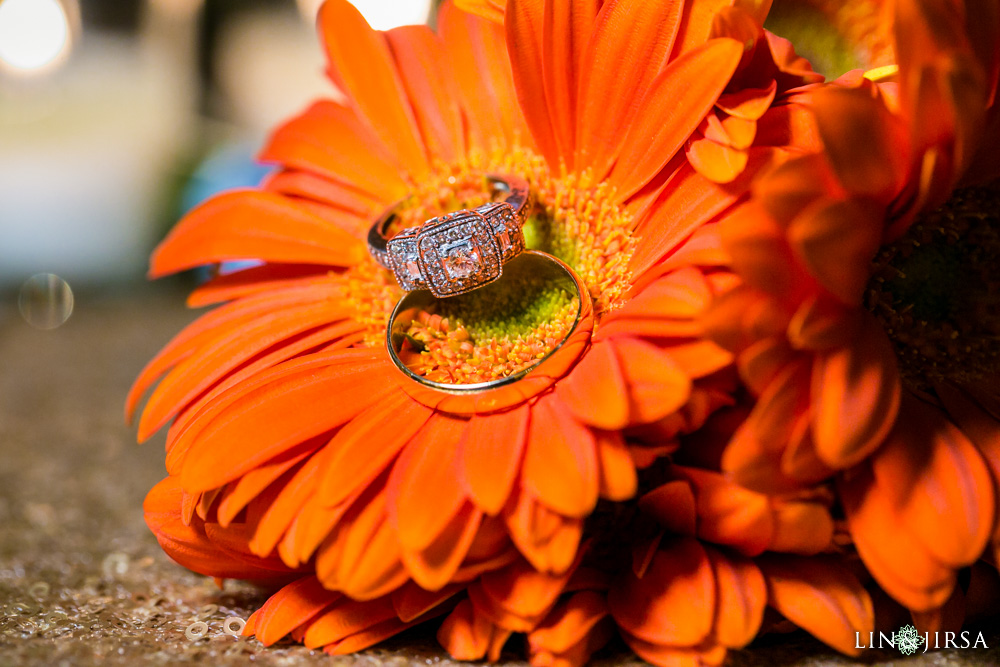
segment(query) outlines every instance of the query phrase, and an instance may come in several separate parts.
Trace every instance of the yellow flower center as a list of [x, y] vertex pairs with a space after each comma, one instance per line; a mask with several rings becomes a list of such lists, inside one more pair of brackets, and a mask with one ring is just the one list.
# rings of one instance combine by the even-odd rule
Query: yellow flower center
[[874, 275], [868, 286], [867, 305], [881, 321], [896, 349], [904, 381], [916, 389], [926, 389], [934, 380], [947, 379], [960, 383], [972, 381], [1000, 372], [1000, 277], [996, 269], [1000, 262], [1000, 188], [995, 184], [987, 187], [972, 187], [956, 191], [944, 206], [919, 218], [903, 238], [884, 248], [876, 258]]
[[[431, 218], [458, 209], [470, 209], [491, 200], [483, 173], [519, 175], [529, 181], [535, 203], [524, 229], [527, 248], [550, 253], [567, 263], [580, 277], [590, 293], [597, 317], [621, 304], [629, 287], [629, 262], [635, 248], [632, 217], [617, 204], [615, 190], [586, 174], [552, 174], [541, 157], [524, 148], [474, 152], [458, 164], [438, 165], [433, 178], [415, 187], [399, 209], [398, 229], [418, 225]], [[441, 300], [414, 319], [407, 333], [409, 342], [408, 365], [429, 379], [445, 383], [473, 383], [505, 377], [534, 365], [561, 343], [572, 327], [579, 304], [563, 287], [522, 279], [498, 282], [465, 295]], [[385, 325], [393, 306], [402, 294], [391, 275], [370, 261], [345, 273], [347, 300], [356, 312], [355, 319], [367, 325], [366, 345], [384, 345]]]

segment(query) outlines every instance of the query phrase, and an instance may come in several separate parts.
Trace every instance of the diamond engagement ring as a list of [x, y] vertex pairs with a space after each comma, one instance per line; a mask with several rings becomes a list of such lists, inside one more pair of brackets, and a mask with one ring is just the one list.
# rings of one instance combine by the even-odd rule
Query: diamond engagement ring
[[373, 258], [382, 266], [392, 271], [399, 285], [406, 291], [426, 289], [439, 298], [463, 294], [495, 281], [501, 276], [503, 265], [521, 253], [526, 248], [522, 229], [530, 208], [530, 194], [527, 182], [519, 177], [504, 175], [486, 175], [485, 179], [495, 198], [503, 195], [503, 200], [488, 203], [471, 210], [465, 209], [432, 218], [419, 226], [406, 228], [388, 239], [387, 232], [397, 217], [398, 204], [388, 210], [370, 227], [368, 245]]

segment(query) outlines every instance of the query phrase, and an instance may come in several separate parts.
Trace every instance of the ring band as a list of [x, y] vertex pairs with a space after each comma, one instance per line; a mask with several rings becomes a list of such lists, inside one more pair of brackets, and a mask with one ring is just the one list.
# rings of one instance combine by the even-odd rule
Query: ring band
[[525, 246], [522, 228], [531, 205], [528, 183], [522, 178], [504, 175], [486, 175], [485, 180], [495, 196], [506, 195], [502, 201], [488, 203], [471, 210], [465, 209], [432, 218], [421, 225], [404, 229], [390, 238], [386, 234], [397, 216], [398, 204], [385, 212], [370, 228], [368, 239], [369, 251], [377, 263], [393, 272], [398, 284], [406, 291], [428, 289], [435, 297], [442, 298], [466, 293], [497, 280], [502, 273], [502, 266], [521, 253]]
[[412, 397], [426, 406], [456, 414], [479, 414], [501, 410], [518, 404], [544, 391], [567, 372], [589, 345], [594, 326], [594, 311], [590, 294], [582, 280], [571, 268], [551, 255], [536, 251], [525, 251], [510, 262], [505, 279], [516, 281], [520, 275], [539, 277], [553, 284], [562, 284], [576, 298], [579, 305], [574, 322], [564, 339], [533, 365], [508, 376], [485, 382], [465, 384], [450, 384], [433, 381], [421, 376], [403, 362], [398, 354], [407, 338], [406, 330], [419, 312], [435, 301], [430, 293], [422, 290], [408, 293], [396, 304], [387, 325], [386, 345], [391, 361], [400, 372], [399, 380], [401, 387]]

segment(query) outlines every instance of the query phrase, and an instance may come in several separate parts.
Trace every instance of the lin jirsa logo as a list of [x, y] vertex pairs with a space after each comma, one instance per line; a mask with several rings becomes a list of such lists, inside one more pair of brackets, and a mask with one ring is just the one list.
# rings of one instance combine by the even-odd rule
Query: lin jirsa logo
[[929, 649], [948, 648], [960, 649], [973, 648], [989, 648], [982, 633], [978, 633], [973, 641], [972, 632], [964, 631], [960, 633], [950, 632], [935, 632], [932, 638], [929, 632], [920, 634], [913, 625], [907, 624], [889, 636], [879, 631], [877, 639], [874, 632], [869, 633], [867, 646], [862, 640], [860, 633], [856, 632], [856, 648], [860, 649], [871, 648], [895, 648], [905, 655], [911, 655], [923, 648], [923, 653]]

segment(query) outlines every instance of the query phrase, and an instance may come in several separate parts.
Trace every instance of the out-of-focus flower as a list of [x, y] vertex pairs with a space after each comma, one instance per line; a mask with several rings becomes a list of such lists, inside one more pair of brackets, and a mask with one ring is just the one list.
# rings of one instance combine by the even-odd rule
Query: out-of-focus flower
[[885, 591], [931, 624], [954, 593], [957, 571], [978, 560], [994, 529], [997, 432], [997, 280], [996, 187], [955, 188], [993, 175], [976, 153], [996, 153], [996, 137], [981, 133], [994, 116], [1000, 19], [995, 3], [898, 1], [886, 17], [893, 29], [898, 74], [876, 84], [853, 73], [811, 96], [823, 151], [789, 160], [756, 182], [750, 203], [722, 225], [722, 240], [741, 283], [714, 303], [705, 322], [711, 338], [735, 353], [741, 378], [757, 401], [721, 457], [722, 466], [739, 484], [772, 493], [806, 487], [835, 476], [850, 535], [862, 560]]
[[[128, 399], [128, 413], [156, 382], [139, 424], [140, 440], [172, 420], [167, 440], [168, 480], [150, 494], [159, 508], [168, 498], [178, 506], [148, 521], [168, 554], [199, 573], [231, 577], [233, 551], [309, 579], [285, 589], [247, 626], [274, 638], [292, 625], [306, 642], [338, 652], [377, 641], [432, 611], [388, 614], [384, 601], [417, 587], [438, 603], [467, 586], [470, 604], [458, 603], [445, 625], [444, 644], [464, 656], [499, 650], [506, 631], [530, 632], [536, 655], [575, 662], [599, 644], [607, 626], [587, 597], [556, 603], [577, 562], [584, 521], [601, 498], [619, 502], [637, 493], [637, 470], [676, 448], [675, 437], [695, 428], [724, 403], [731, 354], [703, 338], [696, 318], [733, 277], [720, 267], [719, 223], [741, 204], [753, 176], [766, 166], [817, 148], [802, 86], [818, 79], [785, 43], [760, 29], [764, 10], [752, 3], [719, 11], [719, 3], [509, 3], [501, 25], [443, 5], [437, 34], [422, 25], [374, 32], [345, 0], [329, 0], [318, 16], [330, 74], [345, 101], [321, 101], [277, 130], [261, 156], [281, 168], [261, 189], [223, 194], [188, 215], [153, 254], [151, 276], [234, 259], [261, 259], [261, 266], [218, 277], [192, 294], [191, 305], [222, 304], [180, 333], [144, 370]], [[375, 217], [401, 200], [406, 224], [486, 201], [482, 173], [515, 173], [528, 179], [538, 202], [528, 226], [533, 244], [565, 260], [585, 282], [596, 307], [590, 339], [559, 350], [574, 357], [564, 373], [531, 377], [515, 405], [455, 413], [413, 398], [384, 349], [386, 317], [401, 292], [366, 252], [364, 241]], [[502, 312], [480, 320], [460, 313], [426, 318], [427, 334], [440, 344], [422, 359], [422, 373], [451, 379], [493, 377], [498, 353], [517, 362], [545, 355], [556, 343]], [[376, 605], [353, 641], [315, 629], [326, 617], [307, 614], [325, 600], [334, 618], [350, 609], [339, 595]], [[550, 603], [526, 611], [488, 586], [503, 576]], [[642, 427], [653, 433], [652, 444], [626, 443], [622, 429]], [[581, 635], [566, 624], [583, 616], [591, 629]], [[331, 594], [312, 604], [318, 584]], [[541, 314], [555, 322], [560, 311], [553, 307]]]
[[[871, 599], [834, 547], [833, 493], [824, 487], [786, 495], [767, 495], [736, 486], [716, 470], [673, 465], [664, 470], [666, 481], [641, 497], [638, 504], [644, 516], [653, 519], [657, 527], [634, 530], [631, 567], [619, 567], [608, 593], [611, 614], [629, 645], [644, 659], [659, 665], [688, 664], [721, 665], [728, 649], [744, 647], [761, 632], [765, 607], [769, 605], [786, 618], [843, 653], [857, 654], [855, 632], [866, 634], [874, 625]], [[725, 433], [710, 424], [711, 440]], [[710, 445], [701, 432], [696, 446]]]
[[658, 463], [657, 467], [667, 480], [639, 498], [637, 514], [621, 504], [609, 509], [612, 519], [591, 524], [591, 541], [582, 554], [581, 566], [567, 582], [557, 604], [551, 605], [544, 622], [528, 635], [533, 664], [545, 665], [576, 650], [586, 654], [607, 640], [607, 633], [615, 628], [641, 657], [657, 665], [722, 665], [729, 648], [742, 648], [776, 621], [765, 622], [765, 608], [771, 606], [775, 619], [783, 617], [844, 653], [858, 654], [855, 632], [865, 635], [873, 629], [873, 603], [849, 562], [833, 544], [832, 491], [824, 488], [788, 496], [769, 496], [737, 487], [714, 470]]
[[895, 63], [890, 21], [884, 16], [893, 4], [885, 0], [777, 0], [768, 17], [768, 28], [791, 40], [819, 71], [832, 77], [854, 69], [872, 70], [882, 67], [890, 67]]

